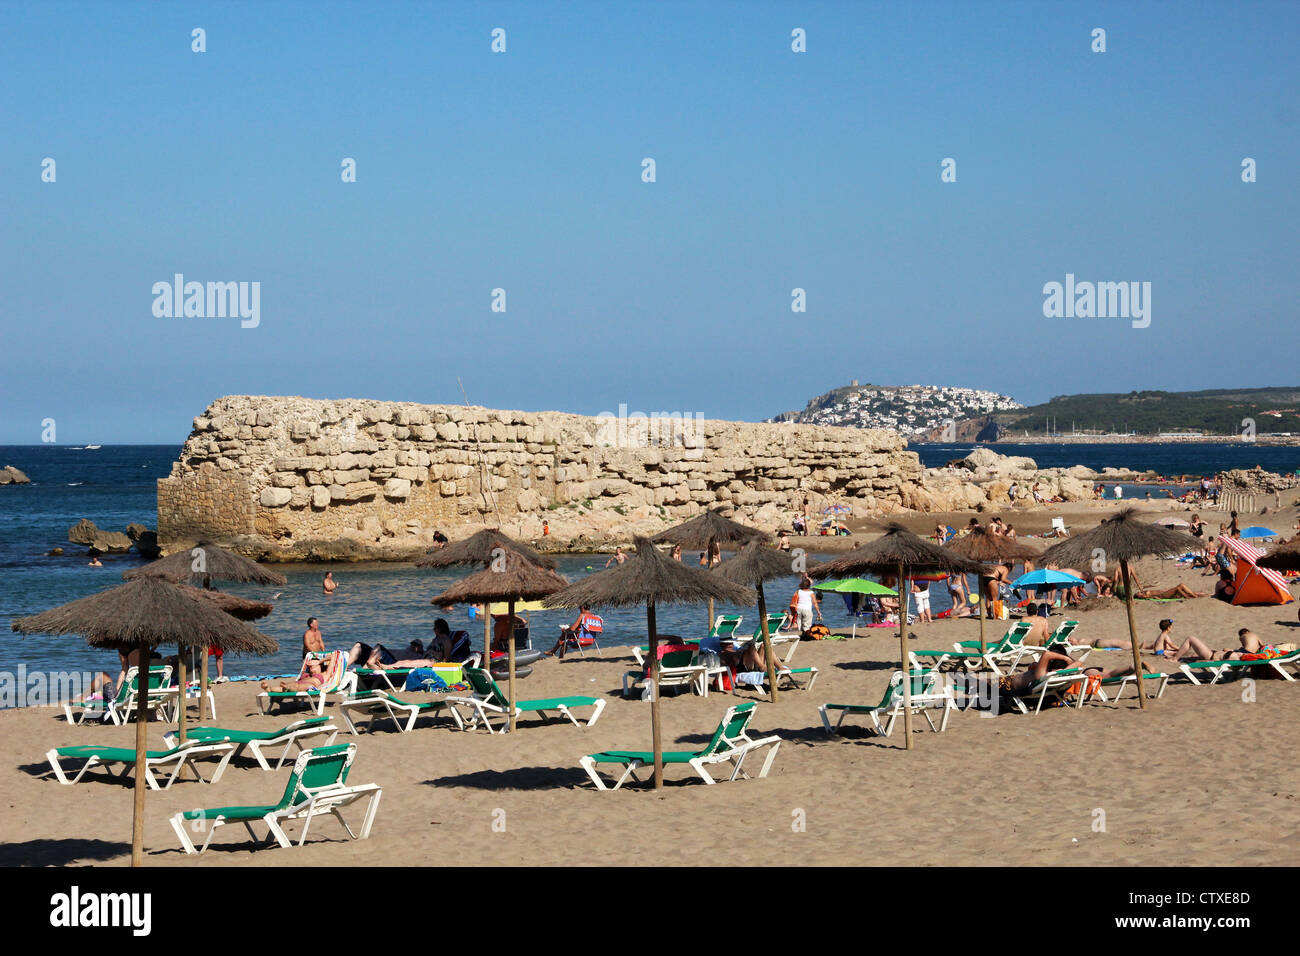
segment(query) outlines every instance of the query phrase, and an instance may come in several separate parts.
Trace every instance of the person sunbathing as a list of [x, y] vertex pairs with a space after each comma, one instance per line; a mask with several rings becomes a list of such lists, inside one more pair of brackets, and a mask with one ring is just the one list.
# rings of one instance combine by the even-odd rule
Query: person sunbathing
[[320, 689], [323, 685], [325, 676], [323, 670], [321, 661], [314, 657], [309, 657], [304, 660], [303, 670], [297, 679], [288, 679], [264, 680], [259, 683], [263, 691], [274, 692], [294, 692]]
[[[1189, 636], [1185, 642], [1177, 648], [1172, 657], [1167, 649], [1164, 654], [1176, 663], [1184, 661], [1208, 661], [1254, 659], [1265, 659], [1283, 652], [1275, 645], [1264, 644], [1250, 629], [1243, 628], [1238, 633], [1239, 647], [1219, 650], [1213, 650], [1198, 638]], [[1163, 630], [1161, 636], [1165, 637]]]
[[[1208, 592], [1197, 592], [1180, 583], [1172, 587], [1164, 588], [1143, 588], [1136, 573], [1130, 568], [1129, 578], [1134, 588], [1133, 595], [1135, 599], [1151, 600], [1188, 599], [1205, 597], [1209, 596]], [[1115, 597], [1124, 598], [1126, 591], [1125, 583], [1119, 583], [1114, 586]]]
[[[1053, 671], [1069, 668], [1078, 667], [1077, 661], [1067, 655], [1052, 651], [1044, 651], [1026, 671], [998, 678], [998, 687], [1004, 696], [1022, 696], [1030, 691], [1037, 682]], [[1107, 670], [1097, 666], [1079, 667], [1079, 679], [1089, 678], [1106, 679], [1125, 676], [1135, 672], [1131, 664]], [[1154, 670], [1144, 663], [1143, 670], [1149, 672]]]
[[[411, 641], [407, 648], [399, 654], [389, 651], [382, 643], [372, 646], [358, 641], [348, 651], [346, 657], [348, 665], [354, 667], [375, 667], [374, 660], [391, 667], [400, 659], [415, 659], [424, 658], [426, 654], [423, 644], [418, 639]], [[435, 623], [435, 640], [437, 637], [437, 629]]]
[[413, 640], [403, 656], [396, 655], [381, 644], [376, 646], [367, 660], [365, 666], [376, 670], [411, 669], [419, 667], [428, 667], [441, 662], [434, 659], [434, 655], [427, 654], [420, 641]]

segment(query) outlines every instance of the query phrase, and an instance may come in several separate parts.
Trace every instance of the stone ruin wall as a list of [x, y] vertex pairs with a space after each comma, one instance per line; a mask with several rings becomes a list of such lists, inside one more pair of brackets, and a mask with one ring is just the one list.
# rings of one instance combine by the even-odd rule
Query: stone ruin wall
[[895, 511], [913, 495], [924, 474], [918, 458], [893, 431], [694, 420], [670, 436], [668, 428], [645, 448], [646, 434], [637, 435], [635, 420], [621, 441], [615, 420], [550, 412], [503, 411], [474, 407], [354, 400], [229, 396], [215, 400], [195, 423], [170, 476], [158, 481], [159, 538], [164, 542], [203, 537], [222, 539], [253, 535], [276, 541], [341, 538], [367, 527], [392, 535], [430, 533], [434, 529], [528, 515], [544, 517], [552, 506], [577, 505], [591, 511], [652, 512], [673, 519], [698, 513], [702, 506], [733, 505], [752, 513], [765, 506], [800, 507], [804, 496], [855, 500], [859, 513]]

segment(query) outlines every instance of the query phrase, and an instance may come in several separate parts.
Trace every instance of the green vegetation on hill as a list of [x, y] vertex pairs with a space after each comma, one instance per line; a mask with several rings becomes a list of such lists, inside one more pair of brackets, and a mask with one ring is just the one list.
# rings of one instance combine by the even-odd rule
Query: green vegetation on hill
[[1021, 410], [997, 413], [995, 418], [1008, 437], [1027, 431], [1033, 436], [1047, 433], [1049, 417], [1056, 432], [1067, 433], [1072, 429], [1105, 432], [1128, 430], [1143, 435], [1189, 430], [1221, 435], [1241, 435], [1244, 420], [1253, 419], [1257, 434], [1284, 432], [1300, 433], [1300, 387], [1274, 387], [1268, 388], [1216, 389], [1192, 392], [1145, 391], [1057, 396], [1045, 403]]

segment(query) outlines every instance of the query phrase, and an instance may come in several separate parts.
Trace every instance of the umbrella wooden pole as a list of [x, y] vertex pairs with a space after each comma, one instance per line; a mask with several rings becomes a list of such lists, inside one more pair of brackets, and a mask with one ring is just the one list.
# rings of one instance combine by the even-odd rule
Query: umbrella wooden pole
[[[206, 715], [208, 684], [209, 656], [209, 649], [205, 644], [202, 654], [200, 669], [199, 716], [200, 725], [206, 720]], [[185, 687], [182, 686], [182, 697], [184, 694]]]
[[1134, 591], [1130, 566], [1126, 559], [1121, 559], [1120, 565], [1125, 585], [1125, 598], [1134, 666], [1135, 680], [1140, 709], [1145, 709], [1146, 705], [1143, 675], [1134, 606]]
[[483, 605], [484, 621], [484, 656], [481, 665], [482, 669], [488, 672], [490, 677], [491, 667], [492, 639], [492, 620], [490, 610], [490, 603], [484, 601]]
[[187, 707], [185, 694], [187, 683], [186, 656], [189, 650], [183, 646], [178, 646], [177, 666], [179, 687], [177, 717], [179, 741], [183, 744], [186, 740]]
[[778, 700], [778, 692], [774, 657], [767, 620], [765, 596], [762, 581], [756, 583], [761, 630], [768, 682], [770, 690], [770, 701], [775, 704]]
[[516, 724], [516, 656], [514, 624], [515, 600], [510, 599], [507, 606], [507, 622], [509, 629], [508, 652], [508, 682], [509, 704], [508, 729], [512, 734], [515, 730]]
[[904, 567], [901, 561], [898, 566], [899, 592], [899, 628], [900, 650], [902, 666], [904, 703], [904, 725], [905, 749], [912, 750], [911, 675], [911, 669], [907, 649], [907, 619], [910, 582], [904, 580]]
[[980, 625], [980, 652], [982, 656], [986, 653], [985, 620], [986, 609], [985, 590], [985, 576], [981, 573], [977, 575], [977, 584], [979, 592], [979, 602], [978, 606]]
[[652, 746], [654, 758], [654, 789], [663, 789], [663, 767], [660, 704], [658, 639], [656, 620], [656, 611], [654, 601], [647, 603], [647, 616], [651, 672], [650, 679], [652, 691], [651, 709], [652, 729]]
[[715, 618], [715, 607], [713, 598], [709, 598], [708, 603], [708, 622], [706, 630], [706, 636], [711, 635], [713, 630]]
[[149, 665], [152, 647], [142, 644], [139, 649], [139, 664], [137, 672], [136, 743], [136, 758], [134, 780], [131, 867], [142, 866], [146, 777], [145, 768], [147, 749], [147, 728], [149, 693]]

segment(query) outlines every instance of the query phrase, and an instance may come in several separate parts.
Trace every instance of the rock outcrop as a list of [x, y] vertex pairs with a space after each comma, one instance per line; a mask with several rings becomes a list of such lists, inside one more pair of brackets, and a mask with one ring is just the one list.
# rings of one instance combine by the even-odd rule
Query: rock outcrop
[[[155, 535], [143, 526], [135, 523], [128, 525], [128, 532], [135, 530], [135, 536], [98, 528], [93, 521], [83, 518], [68, 529], [68, 539], [71, 543], [85, 546], [90, 550], [100, 553], [125, 553], [134, 545], [141, 554], [156, 557], [161, 554]], [[147, 545], [142, 549], [139, 544], [143, 540]], [[149, 536], [152, 536], [152, 547], [149, 546]]]
[[30, 479], [26, 474], [17, 468], [11, 465], [7, 465], [0, 469], [0, 485], [21, 484], [30, 484]]
[[722, 506], [748, 520], [784, 524], [782, 509], [801, 508], [805, 496], [816, 510], [826, 500], [849, 500], [859, 514], [886, 513], [906, 507], [925, 471], [897, 434], [882, 430], [708, 421], [682, 416], [585, 416], [373, 401], [231, 396], [217, 400], [197, 419], [170, 476], [158, 482], [159, 537], [165, 545], [206, 537], [240, 543], [243, 550], [269, 557], [377, 557], [424, 550], [435, 529], [504, 522], [526, 537], [540, 535], [543, 518], [560, 546], [587, 546], [609, 534], [624, 542], [630, 530], [656, 531], [707, 506]]

